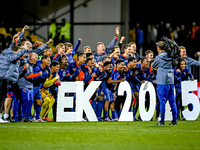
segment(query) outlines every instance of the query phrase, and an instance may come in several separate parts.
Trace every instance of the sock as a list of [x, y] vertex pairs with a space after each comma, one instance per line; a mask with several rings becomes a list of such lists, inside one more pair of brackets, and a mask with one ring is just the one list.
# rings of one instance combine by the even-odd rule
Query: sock
[[135, 120], [135, 116], [136, 110], [133, 106], [133, 117]]
[[129, 108], [129, 112], [131, 112], [131, 108]]
[[0, 113], [0, 119], [2, 119], [2, 113]]
[[104, 107], [104, 101], [99, 101], [98, 104], [98, 109], [97, 118], [100, 119], [101, 117], [102, 111]]
[[40, 119], [41, 106], [42, 105], [37, 105], [37, 103], [35, 107], [36, 115], [36, 119]]
[[119, 118], [122, 110], [122, 109], [121, 109], [117, 112], [118, 116]]
[[50, 98], [48, 97], [47, 97], [43, 99], [43, 103], [41, 107], [40, 118], [43, 119], [45, 114], [49, 107], [50, 102]]
[[108, 118], [109, 118], [108, 115], [108, 111], [105, 111], [105, 119]]
[[98, 100], [93, 100], [91, 104], [94, 111], [97, 117], [97, 103], [96, 105], [97, 101]]
[[113, 112], [112, 110], [112, 119], [113, 119], [117, 118], [115, 109]]
[[9, 114], [4, 114], [4, 119], [8, 118], [9, 116]]

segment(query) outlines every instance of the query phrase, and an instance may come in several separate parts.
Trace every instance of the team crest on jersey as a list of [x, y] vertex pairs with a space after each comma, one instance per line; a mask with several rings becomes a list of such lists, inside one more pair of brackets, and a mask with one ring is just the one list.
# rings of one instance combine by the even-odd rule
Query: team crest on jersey
[[135, 72], [136, 75], [140, 73], [139, 72], [137, 69]]

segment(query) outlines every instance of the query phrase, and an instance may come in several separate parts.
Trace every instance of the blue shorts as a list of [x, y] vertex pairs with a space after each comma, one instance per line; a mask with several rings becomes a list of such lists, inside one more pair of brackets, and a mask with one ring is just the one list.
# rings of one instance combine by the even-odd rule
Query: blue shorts
[[[42, 100], [42, 95], [40, 89], [41, 88], [35, 88], [34, 86], [33, 90], [34, 94], [34, 100]], [[38, 91], [38, 89], [39, 89], [39, 90]]]
[[14, 96], [14, 92], [12, 91], [8, 91], [7, 94], [7, 98], [12, 98], [13, 100]]
[[105, 88], [103, 92], [104, 94], [104, 101], [106, 101], [110, 100], [110, 102], [113, 102], [114, 101], [113, 94], [111, 91], [112, 90], [110, 90], [106, 88]]
[[131, 84], [131, 90], [133, 95], [135, 93], [133, 92], [138, 92], [139, 93], [140, 88], [140, 84], [134, 85], [136, 84]]

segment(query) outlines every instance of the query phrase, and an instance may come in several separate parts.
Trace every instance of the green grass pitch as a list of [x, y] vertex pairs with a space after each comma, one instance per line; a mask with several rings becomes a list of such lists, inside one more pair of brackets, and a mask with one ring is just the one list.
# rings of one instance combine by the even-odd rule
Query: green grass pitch
[[130, 122], [76, 122], [58, 123], [54, 122], [50, 123], [6, 123], [0, 124], [0, 150], [13, 149], [35, 149], [33, 150], [40, 149], [46, 150], [55, 149], [68, 149], [66, 150], [85, 149], [101, 150], [110, 149], [108, 150], [117, 149], [121, 150], [124, 149], [126, 150], [131, 149], [145, 149], [143, 150], [151, 149], [168, 149], [166, 150], [175, 149], [182, 149], [180, 150], [188, 149], [193, 150], [200, 149], [200, 117], [195, 121], [178, 121], [178, 126], [171, 126], [167, 125], [171, 122], [165, 122], [165, 126], [156, 126], [157, 121], [144, 122], [140, 121]]

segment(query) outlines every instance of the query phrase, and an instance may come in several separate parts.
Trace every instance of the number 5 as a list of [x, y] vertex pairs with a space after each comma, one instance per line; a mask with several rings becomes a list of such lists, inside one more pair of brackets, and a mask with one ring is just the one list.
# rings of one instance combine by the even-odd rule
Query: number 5
[[195, 81], [185, 81], [181, 82], [182, 94], [182, 104], [183, 106], [187, 106], [188, 104], [192, 104], [193, 106], [193, 110], [191, 111], [190, 112], [188, 108], [186, 109], [182, 112], [186, 120], [196, 120], [198, 118], [199, 112], [199, 101], [198, 97], [194, 94], [188, 92], [197, 90], [197, 80], [193, 80]]

